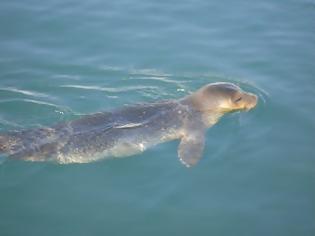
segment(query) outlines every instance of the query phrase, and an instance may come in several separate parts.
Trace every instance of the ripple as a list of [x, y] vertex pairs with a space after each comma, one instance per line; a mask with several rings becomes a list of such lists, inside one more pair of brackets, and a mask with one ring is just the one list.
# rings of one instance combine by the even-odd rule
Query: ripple
[[5, 91], [16, 93], [17, 93], [29, 96], [38, 97], [48, 97], [50, 96], [46, 94], [33, 91], [26, 90], [24, 89], [20, 89], [12, 87], [4, 87], [6, 88], [2, 87], [2, 89], [0, 86], [0, 90]]
[[20, 99], [14, 98], [16, 99], [6, 99], [0, 100], [0, 105], [1, 103], [3, 104], [7, 103], [16, 102], [29, 103], [41, 106], [45, 106], [54, 108], [56, 112], [68, 113], [75, 114], [69, 107], [62, 106], [51, 103], [48, 102], [31, 99]]
[[127, 68], [115, 66], [106, 65], [102, 65], [98, 67], [100, 68], [98, 69], [109, 72], [116, 72], [125, 74], [130, 75], [137, 76], [141, 76], [160, 77], [171, 77], [172, 75], [161, 71], [156, 69], [150, 68], [142, 68], [138, 69], [134, 68]]
[[67, 85], [62, 85], [58, 87], [70, 88], [88, 90], [93, 90], [105, 92], [116, 93], [131, 91], [138, 90], [157, 89], [158, 89], [158, 87], [152, 86], [133, 86], [114, 88], [108, 87], [92, 86], [80, 85], [71, 84]]
[[148, 76], [144, 77], [134, 77], [131, 79], [136, 80], [145, 80], [152, 81], [156, 80], [155, 81], [167, 83], [172, 84], [180, 85], [184, 82], [181, 81], [173, 80], [169, 77], [157, 76], [159, 77], [155, 76], [151, 76], [147, 77]]
[[58, 107], [57, 105], [50, 103], [42, 101], [30, 99], [3, 99], [5, 100], [1, 100], [0, 103], [15, 102], [21, 102], [32, 103], [40, 105], [52, 106], [53, 107]]
[[51, 77], [55, 79], [59, 79], [66, 80], [64, 79], [71, 80], [80, 80], [80, 77], [75, 75], [59, 74], [55, 75], [54, 75]]
[[156, 77], [170, 77], [173, 75], [165, 73], [161, 71], [154, 69], [131, 69], [129, 73], [131, 75], [145, 76]]
[[8, 127], [22, 128], [23, 126], [17, 123], [6, 119], [0, 116], [0, 124], [5, 126]]
[[105, 65], [103, 65], [98, 68], [105, 71], [118, 72], [127, 71], [121, 67], [113, 66]]

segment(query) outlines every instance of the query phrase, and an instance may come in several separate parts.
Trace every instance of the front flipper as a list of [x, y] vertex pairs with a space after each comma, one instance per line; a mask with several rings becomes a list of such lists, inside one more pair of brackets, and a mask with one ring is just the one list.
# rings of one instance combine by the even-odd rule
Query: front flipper
[[205, 143], [205, 136], [204, 132], [199, 131], [199, 132], [194, 131], [194, 132], [195, 133], [186, 135], [181, 139], [178, 150], [178, 155], [180, 160], [186, 167], [190, 167], [196, 164], [201, 158], [204, 149]]

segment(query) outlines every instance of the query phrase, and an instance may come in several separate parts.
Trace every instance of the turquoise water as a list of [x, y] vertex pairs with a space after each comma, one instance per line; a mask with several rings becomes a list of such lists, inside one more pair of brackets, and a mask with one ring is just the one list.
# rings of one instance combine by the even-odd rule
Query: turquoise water
[[194, 168], [186, 169], [177, 160], [177, 141], [162, 144], [134, 157], [84, 164], [61, 165], [12, 161], [5, 161], [0, 166], [0, 235], [212, 235], [315, 235], [315, 71], [315, 0], [261, 1], [208, 1], [204, 0], [186, 1], [133, 1], [129, 0], [107, 1], [92, 0], [88, 1], [29, 1], [2, 0], [0, 4], [0, 131], [44, 126], [76, 118], [81, 115], [119, 107], [127, 104], [181, 97], [207, 83], [219, 81], [228, 81], [238, 84], [246, 90], [256, 93], [260, 99], [257, 108], [249, 112], [228, 115], [208, 131], [206, 149], [201, 162]]

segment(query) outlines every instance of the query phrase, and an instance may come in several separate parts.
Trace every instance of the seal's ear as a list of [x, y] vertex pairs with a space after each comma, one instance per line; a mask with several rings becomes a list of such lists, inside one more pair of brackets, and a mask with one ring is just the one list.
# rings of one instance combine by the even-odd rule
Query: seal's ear
[[178, 152], [178, 156], [180, 160], [186, 167], [190, 167], [196, 164], [201, 158], [205, 144], [205, 136], [204, 132], [197, 131], [194, 131], [193, 134], [188, 134], [182, 137], [182, 138], [179, 145]]

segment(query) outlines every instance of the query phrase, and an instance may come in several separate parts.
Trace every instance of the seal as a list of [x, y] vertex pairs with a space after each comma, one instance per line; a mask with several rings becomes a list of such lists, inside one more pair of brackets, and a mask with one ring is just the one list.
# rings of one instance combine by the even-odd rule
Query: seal
[[231, 83], [218, 82], [206, 85], [195, 92], [178, 100], [170, 100], [124, 107], [112, 111], [83, 116], [82, 118], [44, 128], [15, 131], [0, 134], [0, 152], [5, 153], [9, 158], [33, 161], [52, 161], [63, 164], [70, 163], [84, 163], [112, 157], [121, 157], [133, 155], [142, 152], [148, 148], [160, 143], [176, 139], [180, 139], [178, 150], [179, 160], [187, 167], [193, 166], [201, 159], [205, 144], [205, 136], [206, 130], [215, 124], [225, 113], [243, 110], [249, 110], [255, 107], [257, 103], [257, 96], [251, 93], [242, 91], [239, 87]]

